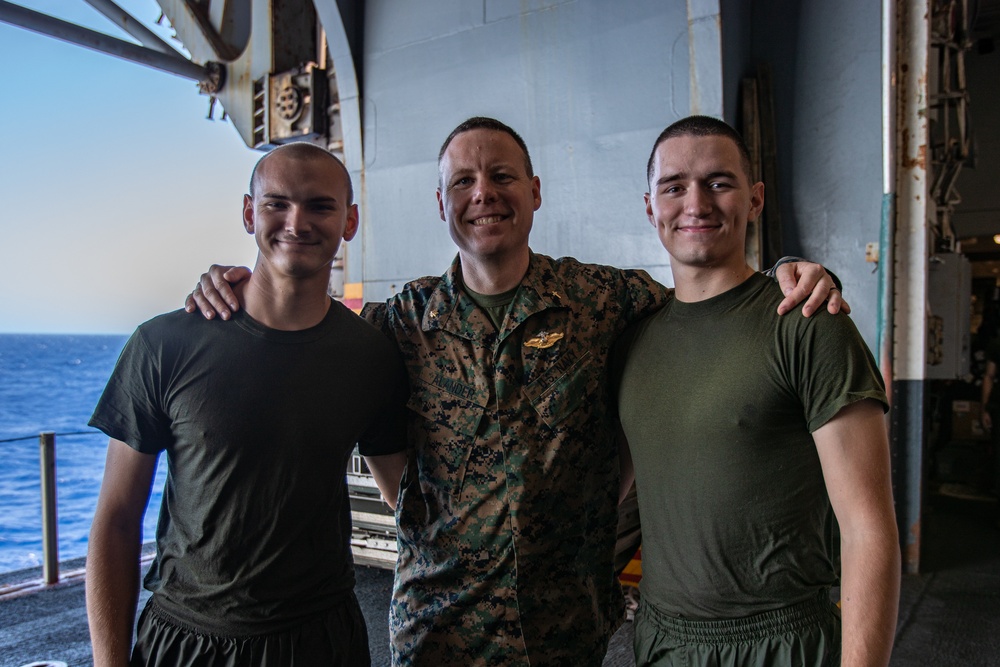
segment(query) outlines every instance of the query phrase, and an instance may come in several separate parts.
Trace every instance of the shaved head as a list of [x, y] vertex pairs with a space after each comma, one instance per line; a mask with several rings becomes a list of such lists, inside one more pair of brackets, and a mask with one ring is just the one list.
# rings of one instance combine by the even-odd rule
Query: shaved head
[[249, 193], [251, 197], [255, 196], [258, 172], [262, 164], [275, 154], [280, 154], [287, 158], [297, 160], [329, 160], [335, 163], [344, 175], [347, 188], [347, 206], [353, 205], [353, 188], [349, 172], [341, 161], [327, 150], [315, 145], [303, 142], [294, 142], [289, 144], [282, 145], [270, 151], [261, 158], [254, 167], [251, 176], [249, 187]]

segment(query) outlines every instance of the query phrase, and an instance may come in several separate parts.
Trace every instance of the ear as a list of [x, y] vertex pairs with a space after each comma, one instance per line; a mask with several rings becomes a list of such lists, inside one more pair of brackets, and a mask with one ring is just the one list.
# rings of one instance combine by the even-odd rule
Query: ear
[[253, 199], [250, 194], [245, 194], [243, 202], [243, 220], [244, 226], [248, 234], [254, 234], [254, 210]]
[[541, 196], [540, 189], [541, 191], [540, 180], [537, 175], [532, 178], [532, 191], [534, 203], [534, 210], [537, 211], [540, 207], [542, 201]]
[[346, 241], [351, 241], [356, 234], [359, 228], [359, 216], [357, 204], [352, 204], [347, 211], [347, 215], [343, 238]]
[[444, 210], [442, 194], [440, 187], [436, 191], [436, 196], [438, 204], [439, 212], [440, 217], [442, 221], [446, 221], [446, 218]]
[[656, 224], [653, 215], [651, 203], [652, 202], [650, 193], [644, 193], [644, 199], [645, 207], [647, 218], [651, 225], [655, 228]]
[[764, 203], [764, 186], [763, 182], [758, 182], [751, 187], [751, 209], [749, 215], [749, 221], [753, 221], [756, 220], [762, 211]]

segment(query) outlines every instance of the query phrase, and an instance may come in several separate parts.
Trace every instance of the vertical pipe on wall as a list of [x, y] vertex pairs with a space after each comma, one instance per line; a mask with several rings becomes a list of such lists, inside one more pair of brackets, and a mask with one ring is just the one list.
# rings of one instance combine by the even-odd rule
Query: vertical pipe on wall
[[896, 139], [896, 108], [897, 84], [896, 59], [897, 39], [896, 0], [882, 0], [882, 132], [883, 188], [879, 242], [877, 310], [876, 318], [877, 358], [891, 402], [892, 366], [892, 266], [893, 258], [892, 245], [894, 236], [892, 232], [895, 211]]
[[926, 429], [924, 418], [927, 330], [926, 314], [929, 246], [929, 219], [936, 214], [928, 202], [929, 188], [928, 173], [929, 159], [928, 90], [931, 0], [898, 0], [896, 6], [898, 25], [898, 100], [896, 141], [895, 222], [893, 233], [892, 292], [892, 389], [894, 408], [892, 414], [893, 482], [905, 573], [919, 572], [923, 458]]
[[721, 14], [719, 0], [687, 0], [690, 90], [690, 113], [720, 118], [724, 118], [723, 97]]

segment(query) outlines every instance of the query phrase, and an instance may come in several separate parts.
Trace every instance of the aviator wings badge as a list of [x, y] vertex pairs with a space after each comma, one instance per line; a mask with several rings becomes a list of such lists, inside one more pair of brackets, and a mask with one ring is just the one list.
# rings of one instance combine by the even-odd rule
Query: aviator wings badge
[[546, 349], [552, 347], [555, 343], [564, 338], [564, 334], [557, 332], [549, 333], [544, 331], [524, 342], [525, 347], [541, 349]]

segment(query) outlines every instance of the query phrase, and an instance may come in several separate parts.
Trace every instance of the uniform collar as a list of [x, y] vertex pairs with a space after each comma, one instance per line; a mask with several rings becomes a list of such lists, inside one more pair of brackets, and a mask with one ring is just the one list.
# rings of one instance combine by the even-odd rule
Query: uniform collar
[[[440, 283], [428, 298], [421, 325], [423, 331], [441, 330], [469, 339], [476, 340], [494, 332], [493, 326], [486, 315], [476, 305], [462, 287], [460, 257], [456, 256]], [[556, 280], [552, 258], [534, 253], [529, 250], [529, 267], [519, 285], [500, 336], [501, 340], [506, 337], [522, 323], [533, 315], [549, 308], [563, 308], [565, 297], [562, 284]]]

